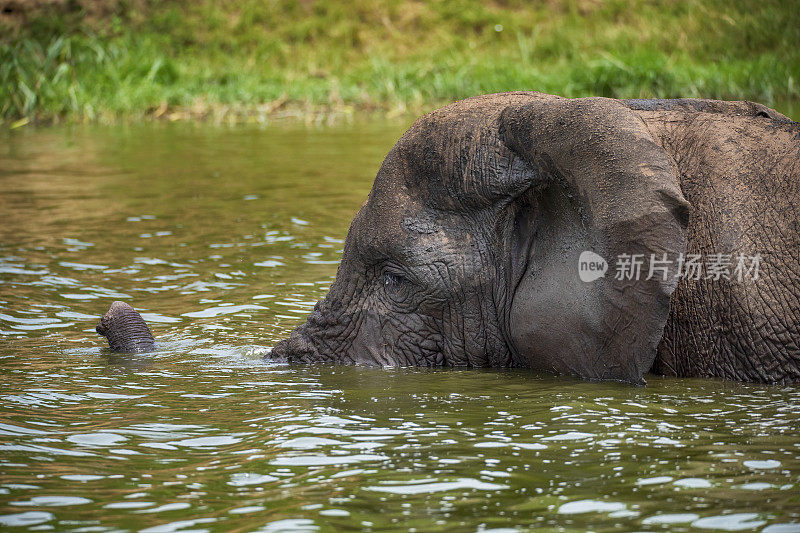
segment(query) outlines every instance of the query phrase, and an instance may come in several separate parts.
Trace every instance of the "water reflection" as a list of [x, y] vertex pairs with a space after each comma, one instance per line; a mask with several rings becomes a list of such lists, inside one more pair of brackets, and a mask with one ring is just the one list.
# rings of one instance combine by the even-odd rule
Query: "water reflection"
[[[284, 331], [288, 320], [298, 323], [329, 286], [341, 253], [342, 236], [368, 189], [381, 159], [404, 125], [394, 124], [321, 131], [292, 128], [277, 130], [229, 130], [170, 125], [121, 128], [10, 132], [0, 155], [0, 210], [6, 223], [1, 227], [0, 280], [3, 293], [14, 294], [14, 302], [0, 303], [0, 328], [4, 335], [24, 335], [31, 330], [90, 346], [83, 333], [113, 299], [124, 299], [143, 309], [157, 334], [188, 333], [224, 342], [229, 320], [205, 322], [225, 313], [241, 327], [233, 341], [270, 343]], [[280, 297], [260, 291], [258, 287], [280, 288]]]
[[[236, 130], [160, 125], [135, 128], [24, 131], [7, 137], [0, 154], [0, 276], [0, 525], [4, 530], [307, 531], [340, 529], [461, 530], [563, 528], [567, 530], [677, 530], [698, 529], [798, 531], [800, 515], [797, 496], [800, 479], [800, 388], [652, 378], [646, 388], [554, 378], [518, 372], [299, 367], [263, 363], [265, 350], [301, 320], [332, 281], [350, 218], [361, 203], [380, 161], [402, 126], [362, 126], [331, 130]], [[141, 309], [159, 339], [159, 353], [132, 356], [110, 355], [92, 328], [114, 298], [125, 298]]]

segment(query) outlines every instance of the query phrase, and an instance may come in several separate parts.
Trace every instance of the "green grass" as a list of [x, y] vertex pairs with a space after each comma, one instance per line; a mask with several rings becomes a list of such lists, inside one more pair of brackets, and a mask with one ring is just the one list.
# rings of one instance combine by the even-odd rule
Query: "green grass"
[[321, 0], [229, 0], [225, 2], [161, 0], [131, 2], [105, 0], [115, 8], [103, 18], [87, 18], [79, 11], [63, 11], [30, 19], [20, 27], [0, 29], [0, 119], [7, 121], [114, 121], [147, 118], [211, 118], [217, 120], [264, 120], [285, 114], [302, 118], [362, 112], [417, 113], [475, 94], [513, 90], [535, 90], [568, 96], [651, 97], [695, 97], [756, 100], [800, 118], [800, 25], [796, 5], [783, 1], [677, 0], [600, 0], [548, 1], [496, 0], [490, 3], [477, 1]]

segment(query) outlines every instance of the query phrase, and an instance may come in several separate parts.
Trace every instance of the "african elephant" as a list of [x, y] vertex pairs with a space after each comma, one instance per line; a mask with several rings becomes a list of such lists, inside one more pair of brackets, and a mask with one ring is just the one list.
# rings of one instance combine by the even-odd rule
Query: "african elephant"
[[645, 372], [682, 376], [707, 376], [748, 381], [785, 383], [800, 380], [800, 124], [757, 103], [687, 99], [659, 100], [568, 99], [529, 91], [474, 97], [449, 105], [417, 120], [386, 156], [367, 200], [351, 223], [335, 282], [304, 323], [273, 348], [269, 359], [291, 362], [472, 367], [524, 367], [593, 379], [642, 383]]

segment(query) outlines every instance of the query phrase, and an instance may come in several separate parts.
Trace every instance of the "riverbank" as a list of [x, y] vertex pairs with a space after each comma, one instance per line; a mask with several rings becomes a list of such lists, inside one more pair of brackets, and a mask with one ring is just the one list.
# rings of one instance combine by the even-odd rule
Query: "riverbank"
[[154, 119], [229, 122], [264, 122], [285, 118], [310, 122], [328, 121], [375, 113], [397, 115], [422, 113], [448, 102], [476, 94], [512, 90], [535, 90], [568, 96], [651, 97], [695, 97], [756, 100], [800, 119], [800, 35], [793, 6], [776, 1], [767, 3], [681, 0], [671, 2], [578, 0], [537, 4], [512, 1], [485, 5], [475, 2], [356, 1], [341, 5], [331, 0], [262, 2], [250, 0], [184, 2], [176, 0], [85, 1], [40, 0], [45, 7], [4, 15], [0, 40], [0, 120], [11, 125], [48, 122], [112, 122]]

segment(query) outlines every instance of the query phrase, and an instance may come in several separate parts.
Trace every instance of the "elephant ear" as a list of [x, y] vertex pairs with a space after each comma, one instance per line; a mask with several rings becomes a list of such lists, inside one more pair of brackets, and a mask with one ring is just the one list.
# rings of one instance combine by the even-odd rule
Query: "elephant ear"
[[[517, 269], [517, 285], [509, 316], [509, 334], [518, 355], [526, 359], [530, 366], [593, 379], [612, 379], [644, 384], [643, 374], [650, 369], [668, 316], [670, 296], [676, 285], [675, 259], [686, 250], [685, 236], [689, 206], [681, 192], [673, 160], [654, 142], [639, 116], [618, 101], [602, 98], [543, 100], [509, 106], [500, 114], [500, 140], [532, 168], [538, 182], [529, 193], [515, 223], [513, 250], [524, 257], [513, 258], [512, 263], [525, 265]], [[669, 263], [654, 263], [654, 276], [650, 276], [651, 255], [662, 261], [666, 252]], [[604, 262], [592, 253], [607, 261], [606, 275], [591, 279]], [[642, 261], [640, 275], [625, 267]]]

